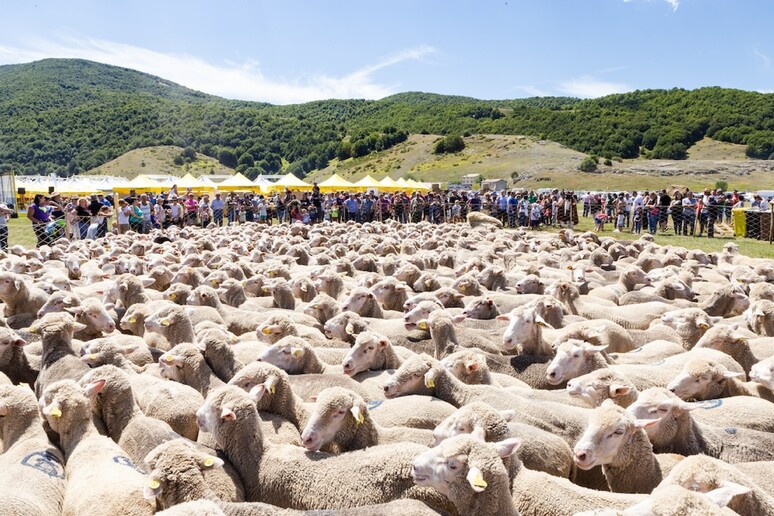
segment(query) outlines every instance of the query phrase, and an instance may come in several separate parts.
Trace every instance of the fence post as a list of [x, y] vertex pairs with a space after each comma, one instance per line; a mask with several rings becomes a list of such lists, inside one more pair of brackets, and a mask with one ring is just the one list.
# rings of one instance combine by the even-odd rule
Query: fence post
[[769, 240], [770, 246], [774, 240], [774, 204], [769, 203], [770, 208], [770, 212], [769, 231]]

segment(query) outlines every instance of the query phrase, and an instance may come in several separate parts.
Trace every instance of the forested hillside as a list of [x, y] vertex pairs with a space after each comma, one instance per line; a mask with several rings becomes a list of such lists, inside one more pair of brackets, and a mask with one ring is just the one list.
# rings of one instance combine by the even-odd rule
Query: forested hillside
[[465, 135], [476, 134], [522, 134], [556, 141], [576, 150], [613, 159], [643, 156], [649, 158], [685, 159], [688, 147], [705, 137], [745, 145], [748, 158], [774, 159], [774, 95], [717, 88], [648, 90], [589, 100], [566, 98], [542, 98], [484, 101], [471, 98], [420, 93], [403, 93], [376, 101], [334, 100], [287, 106], [228, 100], [194, 91], [165, 80], [136, 71], [80, 60], [49, 59], [28, 64], [0, 66], [0, 167], [14, 169], [17, 173], [74, 174], [94, 168], [132, 149], [155, 145], [190, 147], [250, 176], [286, 168], [300, 176], [326, 166], [333, 157], [342, 160], [382, 150], [404, 141], [409, 134]]

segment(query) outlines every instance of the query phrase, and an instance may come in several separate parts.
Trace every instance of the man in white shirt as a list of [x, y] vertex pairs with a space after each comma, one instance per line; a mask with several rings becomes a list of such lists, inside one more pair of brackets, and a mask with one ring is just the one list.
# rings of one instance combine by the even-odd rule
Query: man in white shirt
[[151, 218], [152, 206], [150, 203], [146, 194], [142, 194], [140, 197], [139, 207], [142, 213], [142, 219], [141, 234], [148, 234], [152, 228]]
[[214, 224], [218, 226], [222, 226], [223, 220], [224, 201], [222, 200], [221, 193], [217, 192], [214, 199], [211, 201], [210, 206], [213, 212], [213, 220]]

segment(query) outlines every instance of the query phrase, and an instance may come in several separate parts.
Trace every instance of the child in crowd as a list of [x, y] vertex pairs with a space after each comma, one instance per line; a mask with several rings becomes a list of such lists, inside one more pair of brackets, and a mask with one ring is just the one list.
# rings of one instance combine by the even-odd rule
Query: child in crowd
[[625, 223], [625, 215], [623, 210], [619, 210], [617, 215], [616, 222], [616, 227], [615, 232], [620, 232], [623, 230]]
[[539, 228], [540, 221], [542, 216], [542, 208], [540, 204], [534, 203], [531, 208], [530, 217], [530, 225], [531, 229], [536, 230]]
[[454, 204], [452, 207], [452, 221], [455, 223], [460, 223], [462, 222], [462, 218], [461, 214], [462, 210], [461, 205], [459, 200], [455, 200]]
[[594, 217], [595, 227], [594, 231], [597, 232], [604, 231], [604, 224], [607, 218], [607, 214], [603, 211], [599, 211]]
[[642, 206], [637, 206], [633, 216], [633, 220], [634, 226], [633, 232], [640, 235], [642, 228], [642, 223], [643, 215]]

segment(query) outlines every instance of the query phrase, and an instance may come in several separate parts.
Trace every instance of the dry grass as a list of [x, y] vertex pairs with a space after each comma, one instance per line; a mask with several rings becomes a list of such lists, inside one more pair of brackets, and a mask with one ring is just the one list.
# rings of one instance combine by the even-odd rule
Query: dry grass
[[113, 160], [87, 172], [86, 175], [100, 175], [121, 176], [131, 180], [141, 174], [182, 176], [189, 172], [196, 176], [213, 174], [222, 175], [234, 175], [234, 170], [221, 165], [216, 159], [202, 154], [197, 154], [197, 160], [189, 164], [178, 166], [174, 164], [173, 160], [180, 155], [183, 149], [175, 146], [156, 146], [132, 150]]

